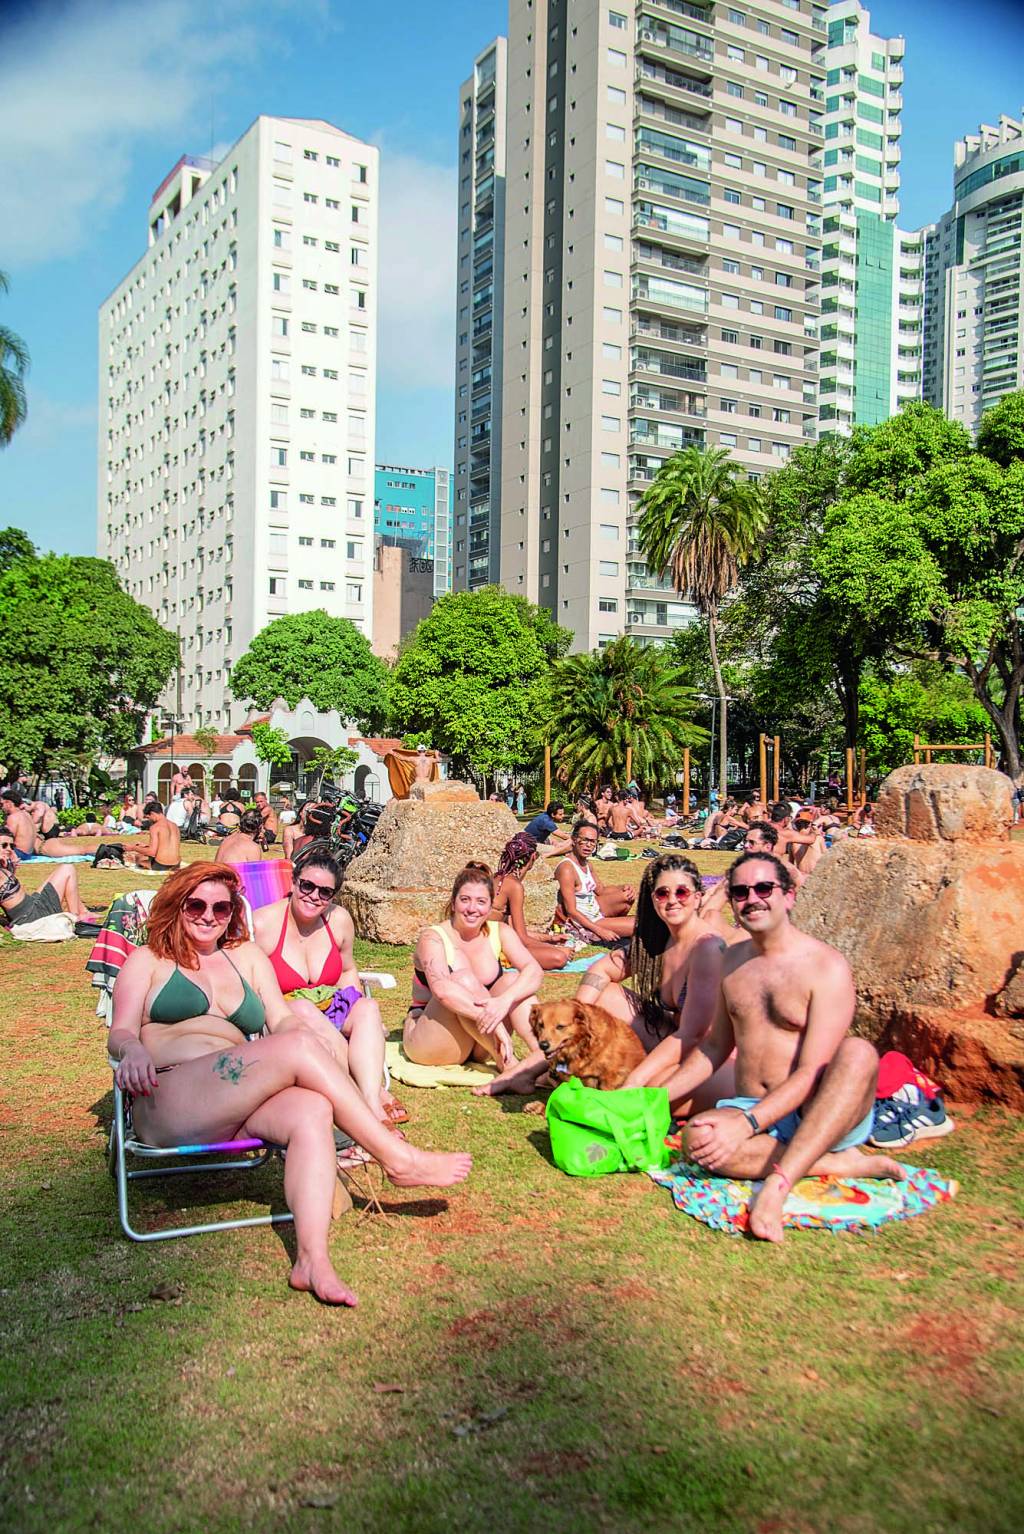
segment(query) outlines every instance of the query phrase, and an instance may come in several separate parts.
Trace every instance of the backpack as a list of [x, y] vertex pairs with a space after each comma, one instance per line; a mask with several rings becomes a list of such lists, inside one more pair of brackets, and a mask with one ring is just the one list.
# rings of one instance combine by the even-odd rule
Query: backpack
[[547, 1120], [554, 1163], [569, 1175], [594, 1177], [624, 1170], [644, 1171], [667, 1167], [673, 1155], [663, 1141], [670, 1130], [671, 1114], [667, 1090], [659, 1087], [641, 1087], [604, 1091], [588, 1087], [576, 1078], [569, 1078], [554, 1090], [547, 1104]]
[[125, 867], [124, 850], [120, 844], [114, 843], [101, 843], [97, 848], [91, 865], [94, 869], [98, 867], [108, 867], [112, 865]]

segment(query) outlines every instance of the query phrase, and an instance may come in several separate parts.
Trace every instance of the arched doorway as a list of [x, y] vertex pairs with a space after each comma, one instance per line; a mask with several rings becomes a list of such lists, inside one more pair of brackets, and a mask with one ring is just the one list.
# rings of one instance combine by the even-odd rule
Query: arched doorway
[[368, 765], [362, 764], [355, 769], [354, 780], [354, 792], [357, 797], [364, 798], [372, 802], [379, 802], [379, 787], [377, 778]]
[[244, 764], [239, 768], [238, 777], [238, 787], [245, 801], [251, 801], [258, 787], [257, 767], [253, 764]]
[[205, 797], [205, 764], [194, 762], [188, 767], [187, 771], [196, 789], [200, 795]]
[[157, 796], [161, 804], [165, 806], [170, 802], [170, 783], [176, 769], [173, 763], [169, 762], [160, 763], [157, 776]]

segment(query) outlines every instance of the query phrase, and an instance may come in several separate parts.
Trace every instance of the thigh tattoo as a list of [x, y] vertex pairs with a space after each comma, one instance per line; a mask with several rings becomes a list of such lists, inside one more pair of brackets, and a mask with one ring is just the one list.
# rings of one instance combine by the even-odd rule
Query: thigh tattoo
[[234, 1054], [230, 1052], [225, 1052], [217, 1056], [213, 1068], [214, 1073], [224, 1080], [236, 1084], [240, 1081], [245, 1073], [255, 1062], [245, 1062], [241, 1054]]

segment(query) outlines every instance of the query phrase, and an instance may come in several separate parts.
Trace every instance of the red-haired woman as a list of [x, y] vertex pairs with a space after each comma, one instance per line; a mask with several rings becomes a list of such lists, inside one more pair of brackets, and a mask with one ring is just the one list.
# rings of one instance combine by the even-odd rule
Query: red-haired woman
[[253, 1135], [287, 1147], [284, 1194], [295, 1219], [297, 1254], [289, 1282], [329, 1303], [355, 1305], [355, 1295], [340, 1280], [330, 1261], [327, 1244], [336, 1171], [332, 1125], [337, 1125], [373, 1156], [396, 1186], [452, 1185], [466, 1179], [472, 1162], [468, 1155], [423, 1152], [387, 1130], [371, 1112], [350, 1078], [309, 1030], [290, 1015], [267, 956], [247, 937], [239, 876], [230, 866], [193, 863], [173, 875], [158, 892], [149, 914], [149, 944], [130, 955], [115, 985], [113, 1023], [108, 1040], [120, 1087], [134, 1096], [134, 1124], [140, 1139], [155, 1145], [206, 1142]]

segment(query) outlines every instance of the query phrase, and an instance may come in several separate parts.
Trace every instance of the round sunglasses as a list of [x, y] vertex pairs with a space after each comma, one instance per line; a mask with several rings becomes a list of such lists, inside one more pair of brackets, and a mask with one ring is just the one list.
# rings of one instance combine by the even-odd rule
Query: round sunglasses
[[729, 899], [735, 901], [741, 901], [746, 900], [752, 892], [760, 899], [767, 900], [774, 889], [784, 889], [780, 881], [758, 881], [750, 885], [741, 883], [732, 884], [729, 889]]
[[677, 886], [673, 888], [661, 886], [653, 890], [652, 895], [655, 901], [664, 902], [673, 896], [677, 901], [684, 902], [695, 896], [697, 892], [690, 886]]
[[183, 901], [181, 908], [185, 915], [192, 919], [201, 919], [208, 911], [216, 921], [227, 921], [231, 916], [234, 904], [229, 900], [208, 902], [195, 896], [190, 896]]
[[300, 894], [309, 899], [317, 899], [325, 902], [331, 900], [336, 892], [334, 887], [319, 884], [306, 878], [299, 877], [296, 881], [296, 889]]

